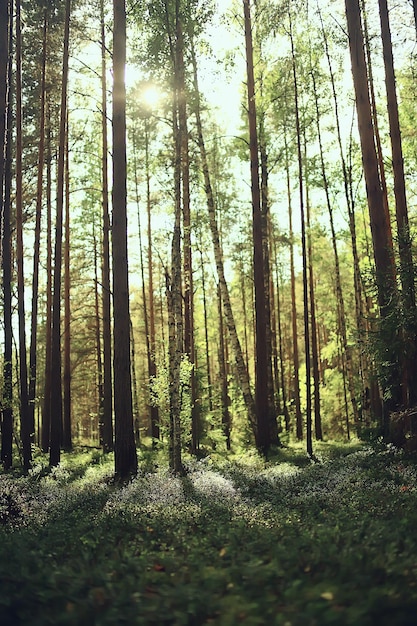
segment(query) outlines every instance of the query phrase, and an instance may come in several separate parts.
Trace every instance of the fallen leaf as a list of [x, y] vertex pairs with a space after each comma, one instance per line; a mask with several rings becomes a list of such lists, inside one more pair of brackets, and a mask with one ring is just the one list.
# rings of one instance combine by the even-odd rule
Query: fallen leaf
[[321, 598], [325, 600], [332, 601], [334, 598], [334, 596], [332, 592], [328, 591], [329, 592], [324, 592], [321, 594]]

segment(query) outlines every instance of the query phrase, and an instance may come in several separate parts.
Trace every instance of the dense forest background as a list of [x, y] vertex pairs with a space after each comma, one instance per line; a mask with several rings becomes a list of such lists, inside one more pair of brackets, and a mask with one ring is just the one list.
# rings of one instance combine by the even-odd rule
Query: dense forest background
[[123, 478], [137, 471], [136, 445], [168, 446], [171, 470], [180, 471], [183, 450], [202, 455], [213, 449], [256, 446], [263, 455], [288, 440], [305, 440], [308, 453], [314, 457], [313, 440], [359, 436], [375, 431], [398, 444], [414, 447], [417, 380], [415, 276], [416, 174], [415, 94], [417, 3], [355, 0], [204, 2], [197, 0], [80, 1], [8, 0], [0, 4], [0, 169], [2, 296], [2, 372], [1, 457], [4, 469], [12, 467], [14, 445], [26, 470], [30, 468], [33, 445], [49, 453], [52, 467], [59, 463], [61, 449], [70, 450], [74, 444], [98, 446], [115, 453], [115, 472]]

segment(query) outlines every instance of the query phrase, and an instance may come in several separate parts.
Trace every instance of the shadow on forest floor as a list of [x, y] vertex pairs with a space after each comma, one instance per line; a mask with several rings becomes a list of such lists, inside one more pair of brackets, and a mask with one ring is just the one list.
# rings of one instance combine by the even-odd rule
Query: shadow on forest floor
[[152, 624], [165, 625], [235, 624], [292, 626], [322, 624], [362, 626], [406, 626], [414, 624], [417, 607], [417, 464], [394, 447], [376, 449], [361, 445], [326, 446], [316, 447], [322, 463], [311, 463], [301, 450], [282, 449], [266, 462], [255, 456], [228, 461], [188, 461], [186, 477], [176, 477], [164, 469], [145, 471], [151, 466], [145, 454], [141, 474], [122, 488], [110, 484], [111, 464], [95, 453], [92, 464], [72, 457], [46, 476], [38, 466], [28, 477], [14, 478], [0, 473], [0, 625], [9, 626]]

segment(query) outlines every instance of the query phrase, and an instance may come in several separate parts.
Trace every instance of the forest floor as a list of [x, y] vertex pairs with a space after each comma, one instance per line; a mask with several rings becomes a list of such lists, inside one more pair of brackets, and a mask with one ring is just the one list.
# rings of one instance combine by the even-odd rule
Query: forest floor
[[322, 462], [313, 464], [300, 449], [288, 448], [266, 463], [253, 453], [229, 461], [208, 459], [189, 462], [185, 478], [174, 477], [165, 469], [154, 467], [152, 453], [141, 453], [139, 476], [123, 488], [112, 484], [112, 461], [91, 450], [64, 456], [62, 464], [50, 473], [41, 457], [28, 477], [0, 474], [0, 626], [53, 626], [158, 625], [301, 625], [404, 626], [417, 624], [417, 460], [394, 448], [382, 446], [322, 444], [316, 451]]

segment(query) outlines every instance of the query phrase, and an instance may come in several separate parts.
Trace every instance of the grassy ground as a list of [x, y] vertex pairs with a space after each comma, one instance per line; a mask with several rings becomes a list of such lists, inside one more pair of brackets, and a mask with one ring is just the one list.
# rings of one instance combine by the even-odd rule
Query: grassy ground
[[0, 626], [84, 625], [88, 626], [153, 624], [162, 625], [236, 624], [297, 626], [301, 625], [404, 626], [417, 624], [417, 463], [394, 449], [327, 445], [319, 449], [321, 464], [311, 464], [302, 452], [288, 449], [267, 464], [253, 454], [231, 461], [191, 461], [185, 478], [172, 477], [165, 469], [150, 470], [150, 457], [142, 457], [140, 476], [122, 489], [111, 484], [112, 465], [98, 454], [84, 453], [67, 457], [55, 471], [48, 473], [40, 461], [29, 477], [13, 477], [0, 474]]

